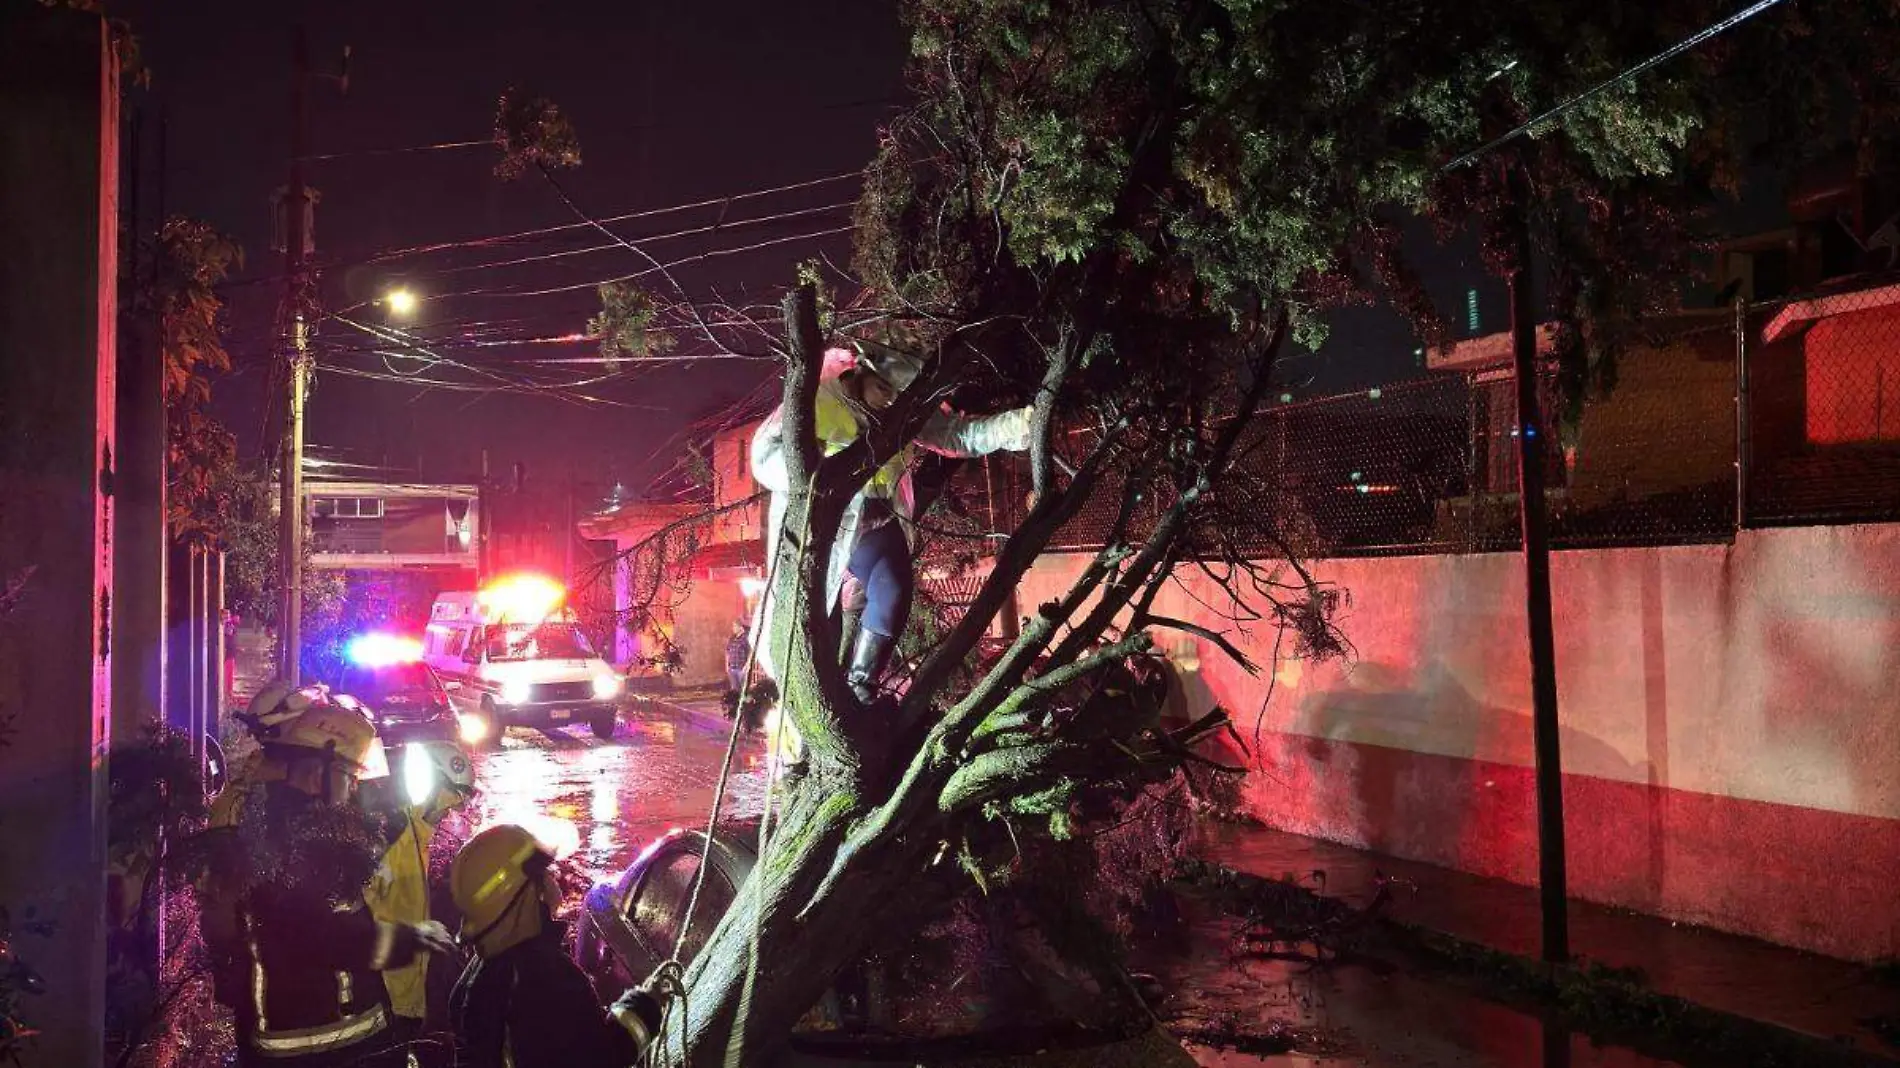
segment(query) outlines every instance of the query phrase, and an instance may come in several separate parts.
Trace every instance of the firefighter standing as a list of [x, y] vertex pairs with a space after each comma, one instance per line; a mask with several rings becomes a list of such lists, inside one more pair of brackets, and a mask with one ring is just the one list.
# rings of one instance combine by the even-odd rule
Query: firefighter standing
[[523, 827], [500, 824], [478, 833], [464, 846], [452, 865], [450, 883], [456, 906], [463, 916], [462, 943], [477, 953], [456, 985], [451, 1001], [451, 1018], [456, 1034], [456, 1068], [626, 1068], [641, 1056], [660, 1023], [659, 1003], [642, 989], [628, 992], [605, 1014], [598, 1007], [592, 982], [562, 948], [563, 927], [552, 919], [551, 908], [561, 899], [550, 870], [554, 855]]
[[[443, 818], [468, 800], [474, 793], [474, 774], [467, 755], [451, 743], [415, 742], [403, 752], [405, 763], [412, 758], [427, 761], [430, 786], [427, 798], [405, 798], [391, 827], [393, 839], [363, 894], [372, 916], [382, 923], [415, 925], [430, 920], [429, 855], [436, 831]], [[431, 1011], [428, 954], [382, 972], [395, 1020], [394, 1033], [406, 1042], [421, 1037], [432, 1014], [440, 1023], [443, 1017]], [[432, 1063], [440, 1058], [417, 1056], [416, 1061]]]
[[357, 705], [332, 700], [320, 690], [298, 691], [276, 683], [259, 694], [243, 718], [261, 745], [260, 755], [214, 804], [212, 826], [206, 833], [206, 870], [201, 899], [204, 933], [214, 961], [217, 997], [235, 1011], [239, 1065], [320, 1068], [403, 1064], [380, 970], [406, 963], [422, 952], [445, 952], [454, 945], [440, 923], [394, 924], [374, 920], [363, 902], [363, 887], [377, 861], [376, 842], [361, 813], [347, 802], [359, 779], [386, 770], [374, 727]]

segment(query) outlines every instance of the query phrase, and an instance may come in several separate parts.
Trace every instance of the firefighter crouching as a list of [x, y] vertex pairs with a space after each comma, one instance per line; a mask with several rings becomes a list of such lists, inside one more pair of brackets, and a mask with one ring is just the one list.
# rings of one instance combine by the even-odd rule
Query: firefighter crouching
[[640, 1059], [661, 1024], [660, 1004], [647, 985], [628, 991], [606, 1013], [597, 1008], [592, 982], [562, 948], [563, 928], [552, 919], [552, 907], [560, 901], [560, 891], [551, 874], [554, 854], [525, 829], [514, 825], [497, 825], [472, 836], [454, 860], [449, 879], [455, 903], [464, 918], [460, 941], [477, 953], [458, 982], [451, 998], [451, 1017], [456, 1036], [455, 1068], [626, 1068]]
[[442, 924], [386, 924], [371, 917], [363, 893], [383, 849], [365, 814], [349, 803], [359, 779], [388, 773], [374, 726], [359, 706], [317, 690], [298, 691], [276, 683], [259, 693], [242, 719], [262, 750], [214, 803], [200, 863], [202, 924], [213, 962], [217, 997], [235, 1013], [239, 1065], [294, 1065], [298, 1068], [401, 1065], [407, 1057], [392, 1033], [392, 1013], [380, 971], [408, 963], [423, 952], [448, 952], [454, 946]]
[[[452, 743], [415, 741], [402, 749], [400, 794], [386, 832], [390, 843], [364, 892], [372, 917], [382, 923], [417, 925], [430, 919], [429, 857], [437, 828], [447, 815], [467, 802], [475, 792], [474, 771], [467, 755]], [[437, 984], [431, 981], [430, 955], [422, 953], [406, 964], [385, 969], [382, 976], [395, 1018], [395, 1033], [409, 1042], [421, 1037], [432, 1017], [437, 1029], [446, 1025], [444, 999], [431, 1004]], [[426, 1065], [443, 1058], [422, 1056], [418, 1046], [416, 1062]]]

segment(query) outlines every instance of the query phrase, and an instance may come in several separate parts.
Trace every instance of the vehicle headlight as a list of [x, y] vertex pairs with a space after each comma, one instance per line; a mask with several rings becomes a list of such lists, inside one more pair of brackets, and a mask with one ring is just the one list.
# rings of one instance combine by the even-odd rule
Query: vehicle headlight
[[488, 720], [478, 715], [458, 715], [458, 733], [463, 742], [470, 745], [479, 744], [489, 736], [491, 726]]
[[502, 683], [500, 695], [503, 702], [510, 704], [525, 704], [532, 698], [532, 685], [525, 679], [509, 679]]
[[592, 679], [592, 689], [594, 697], [598, 699], [605, 699], [613, 697], [619, 693], [622, 684], [620, 679], [617, 675], [609, 674], [599, 674]]

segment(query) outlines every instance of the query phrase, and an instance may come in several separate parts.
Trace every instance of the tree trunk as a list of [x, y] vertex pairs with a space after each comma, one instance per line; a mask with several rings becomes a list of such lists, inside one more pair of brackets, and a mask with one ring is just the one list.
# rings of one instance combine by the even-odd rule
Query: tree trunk
[[898, 911], [895, 903], [912, 899], [903, 889], [920, 878], [923, 852], [911, 843], [895, 839], [874, 853], [859, 854], [844, 877], [826, 882], [850, 823], [863, 814], [845, 794], [813, 774], [797, 779], [754, 873], [687, 972], [687, 996], [673, 1003], [654, 1063], [669, 1068], [734, 1068], [761, 1064], [781, 1049], [799, 1020], [820, 999], [838, 971], [868, 950], [873, 936]]

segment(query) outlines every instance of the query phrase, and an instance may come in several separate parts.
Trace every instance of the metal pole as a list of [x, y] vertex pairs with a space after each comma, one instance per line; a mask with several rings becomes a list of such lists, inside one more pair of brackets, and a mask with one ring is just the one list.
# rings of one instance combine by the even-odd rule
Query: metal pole
[[1748, 499], [1747, 486], [1750, 468], [1748, 453], [1750, 444], [1749, 430], [1746, 296], [1738, 295], [1735, 302], [1734, 334], [1735, 338], [1735, 399], [1736, 438], [1735, 485], [1736, 494], [1735, 525], [1737, 532], [1746, 528]]
[[576, 536], [574, 517], [574, 479], [571, 464], [564, 485], [562, 543], [563, 588], [574, 591], [574, 543]]
[[[208, 622], [211, 638], [209, 645], [209, 685], [212, 699], [208, 707], [206, 736], [219, 738], [229, 690], [225, 667], [234, 652], [228, 645], [225, 623], [225, 552], [211, 545], [208, 549], [207, 569], [208, 607]], [[200, 739], [199, 754], [203, 758], [203, 747]]]
[[490, 485], [489, 451], [483, 448], [480, 455], [481, 463], [476, 504], [477, 512], [474, 526], [477, 540], [477, 583], [485, 581], [490, 573], [490, 519], [489, 515]]
[[303, 158], [305, 151], [306, 110], [305, 89], [308, 78], [308, 50], [303, 30], [297, 29], [293, 42], [292, 147], [289, 181], [284, 199], [286, 288], [285, 304], [288, 332], [288, 404], [285, 441], [281, 456], [280, 493], [282, 606], [280, 676], [294, 686], [301, 682], [301, 628], [304, 538], [302, 463], [304, 439], [304, 409], [309, 373], [304, 252], [306, 240]]
[[183, 665], [187, 680], [188, 704], [184, 718], [187, 737], [195, 753], [202, 733], [202, 710], [205, 699], [200, 657], [206, 641], [203, 610], [204, 594], [203, 587], [202, 546], [194, 539], [185, 556], [188, 570], [187, 647]]
[[202, 544], [194, 565], [198, 596], [196, 616], [201, 639], [195, 650], [194, 667], [197, 674], [200, 700], [191, 741], [192, 750], [202, 758], [205, 738], [215, 721], [218, 698], [212, 661], [221, 629], [214, 605], [212, 545], [207, 541]]
[[1464, 376], [1467, 414], [1467, 446], [1466, 465], [1468, 501], [1465, 544], [1466, 552], [1476, 552], [1481, 548], [1482, 530], [1482, 502], [1487, 486], [1480, 486], [1479, 461], [1481, 444], [1479, 388], [1476, 371], [1467, 371]]
[[1543, 958], [1552, 963], [1568, 961], [1567, 891], [1558, 707], [1551, 600], [1545, 469], [1547, 435], [1538, 400], [1536, 317], [1530, 272], [1531, 248], [1527, 183], [1520, 169], [1507, 163], [1517, 245], [1509, 278], [1518, 429], [1519, 493], [1526, 581], [1527, 621], [1531, 667]]

